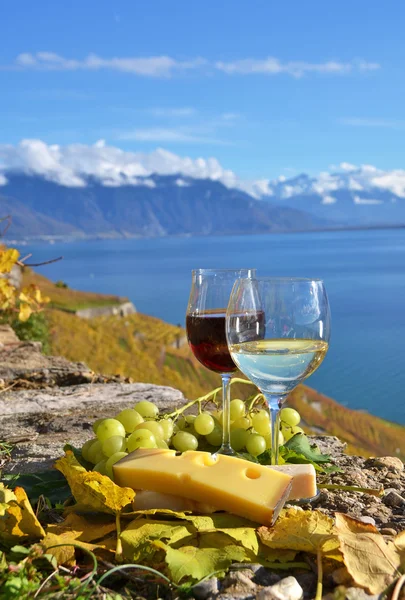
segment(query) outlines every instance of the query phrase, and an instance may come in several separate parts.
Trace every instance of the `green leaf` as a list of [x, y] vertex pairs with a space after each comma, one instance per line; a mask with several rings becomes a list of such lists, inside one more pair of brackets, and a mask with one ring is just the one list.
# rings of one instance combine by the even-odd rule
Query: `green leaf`
[[156, 520], [138, 519], [131, 522], [121, 533], [120, 538], [122, 542], [123, 556], [126, 560], [133, 562], [144, 560], [151, 559], [158, 549], [155, 545], [151, 543], [157, 540], [164, 541], [172, 545], [180, 543], [183, 545], [191, 542], [192, 538], [196, 536], [196, 530], [191, 523], [184, 523], [180, 524], [175, 521], [164, 521]]
[[12, 486], [19, 486], [24, 488], [28, 497], [32, 503], [36, 503], [41, 495], [49, 499], [52, 504], [61, 504], [67, 500], [71, 495], [71, 491], [63, 474], [53, 469], [35, 473], [16, 475], [7, 475], [3, 476], [2, 480]]
[[295, 452], [302, 455], [307, 459], [315, 463], [331, 463], [332, 461], [330, 455], [323, 455], [320, 451], [316, 444], [311, 445], [306, 435], [301, 433], [297, 433], [284, 444], [284, 448]]
[[251, 560], [246, 554], [242, 547], [234, 545], [230, 545], [220, 548], [198, 548], [194, 546], [185, 546], [180, 549], [174, 549], [160, 541], [157, 541], [153, 544], [166, 552], [165, 558], [170, 576], [175, 583], [178, 583], [185, 579], [198, 581], [217, 571], [224, 571], [234, 562], [245, 562]]
[[244, 518], [225, 513], [219, 514], [196, 516], [186, 516], [185, 519], [190, 520], [199, 533], [207, 532], [220, 532], [226, 534], [229, 540], [228, 544], [236, 541], [240, 545], [241, 545], [247, 550], [251, 551], [256, 555], [259, 549], [258, 539], [256, 533], [257, 523], [251, 522]]

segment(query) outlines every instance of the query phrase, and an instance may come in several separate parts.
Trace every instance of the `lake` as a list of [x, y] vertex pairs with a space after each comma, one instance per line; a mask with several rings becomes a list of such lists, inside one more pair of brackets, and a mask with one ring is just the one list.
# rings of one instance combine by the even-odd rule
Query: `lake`
[[53, 280], [63, 279], [71, 288], [106, 293], [111, 293], [129, 297], [140, 311], [176, 324], [183, 324], [193, 268], [228, 268], [257, 267], [259, 275], [316, 277], [324, 279], [330, 300], [332, 315], [332, 335], [330, 349], [322, 366], [306, 383], [352, 408], [361, 409], [405, 425], [405, 230], [371, 230], [364, 231], [330, 232], [249, 236], [168, 238], [95, 241], [47, 244], [29, 243], [21, 249], [24, 254], [32, 252], [31, 262], [41, 262], [63, 254], [63, 261], [42, 267], [37, 270]]

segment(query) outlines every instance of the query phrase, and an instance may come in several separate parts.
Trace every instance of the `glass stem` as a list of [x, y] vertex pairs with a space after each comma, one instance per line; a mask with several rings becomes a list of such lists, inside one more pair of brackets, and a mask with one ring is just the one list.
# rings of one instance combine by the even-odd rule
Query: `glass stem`
[[272, 446], [271, 459], [271, 465], [278, 465], [279, 461], [279, 432], [280, 414], [280, 410], [282, 402], [282, 397], [270, 394], [265, 394], [266, 399], [268, 404], [270, 413], [271, 429], [271, 442]]
[[234, 454], [233, 450], [230, 443], [230, 382], [233, 374], [221, 374], [222, 382], [222, 390], [223, 430], [223, 434], [222, 445], [219, 452], [223, 454]]

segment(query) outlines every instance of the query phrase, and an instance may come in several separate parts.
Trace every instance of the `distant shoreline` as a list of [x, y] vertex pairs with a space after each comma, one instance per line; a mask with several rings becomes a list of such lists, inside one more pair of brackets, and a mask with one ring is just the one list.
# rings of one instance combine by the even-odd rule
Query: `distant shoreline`
[[199, 238], [243, 236], [269, 235], [306, 233], [310, 234], [315, 233], [331, 232], [380, 230], [405, 229], [405, 223], [403, 224], [367, 225], [359, 225], [340, 227], [326, 227], [310, 229], [279, 230], [275, 231], [267, 231], [251, 233], [247, 232], [211, 233], [207, 234], [195, 233], [191, 233], [160, 235], [137, 235], [119, 234], [119, 232], [103, 233], [87, 235], [48, 235], [30, 236], [14, 237], [13, 239], [5, 240], [8, 244], [25, 244], [30, 242], [49, 243], [47, 244], [60, 243], [73, 243], [79, 241], [89, 241], [135, 239], [154, 239], [177, 238]]

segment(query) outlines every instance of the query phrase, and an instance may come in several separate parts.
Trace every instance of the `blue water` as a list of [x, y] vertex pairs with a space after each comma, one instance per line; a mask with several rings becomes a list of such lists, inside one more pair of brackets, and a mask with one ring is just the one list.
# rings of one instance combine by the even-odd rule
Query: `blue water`
[[259, 275], [321, 277], [326, 283], [332, 311], [332, 338], [329, 352], [322, 366], [308, 381], [309, 385], [350, 407], [364, 410], [400, 423], [405, 424], [405, 230], [400, 230], [363, 231], [247, 236], [141, 239], [45, 244], [29, 244], [21, 251], [34, 253], [32, 260], [39, 262], [63, 254], [63, 261], [37, 269], [53, 280], [62, 279], [72, 288], [128, 296], [140, 311], [176, 324], [183, 324], [190, 284], [191, 268], [228, 268], [257, 267]]

